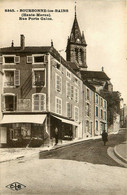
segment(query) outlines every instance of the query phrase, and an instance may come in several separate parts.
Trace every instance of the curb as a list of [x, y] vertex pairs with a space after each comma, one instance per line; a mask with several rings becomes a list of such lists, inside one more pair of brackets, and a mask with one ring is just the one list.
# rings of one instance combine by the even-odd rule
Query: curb
[[118, 158], [122, 161], [127, 164], [127, 160], [124, 158], [118, 153], [116, 147], [118, 146], [115, 146], [114, 149], [114, 153], [117, 157]]

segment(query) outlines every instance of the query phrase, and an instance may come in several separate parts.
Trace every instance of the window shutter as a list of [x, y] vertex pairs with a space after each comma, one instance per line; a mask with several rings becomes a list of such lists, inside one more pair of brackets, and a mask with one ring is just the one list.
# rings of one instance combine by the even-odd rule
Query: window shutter
[[15, 56], [15, 63], [20, 63], [20, 56]]
[[0, 56], [0, 64], [4, 63], [3, 62], [3, 56]]
[[45, 55], [44, 58], [44, 62], [48, 62], [48, 55]]
[[32, 63], [32, 56], [27, 56], [27, 63]]
[[1, 95], [1, 109], [2, 111], [5, 110], [5, 101], [4, 97], [6, 96]]
[[70, 117], [72, 117], [72, 104], [70, 104]]
[[45, 95], [41, 95], [41, 101], [40, 99], [41, 103], [41, 111], [44, 111], [46, 107], [46, 105], [45, 101], [46, 103], [45, 99]]
[[91, 105], [89, 105], [89, 116], [91, 117], [92, 116], [91, 111]]
[[15, 86], [20, 86], [20, 70], [15, 70], [14, 78], [14, 82]]

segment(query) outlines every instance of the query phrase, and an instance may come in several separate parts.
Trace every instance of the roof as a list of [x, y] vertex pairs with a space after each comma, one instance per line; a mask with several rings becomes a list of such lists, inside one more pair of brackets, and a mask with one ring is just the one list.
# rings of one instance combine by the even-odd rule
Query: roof
[[21, 47], [10, 47], [0, 48], [0, 53], [5, 54], [17, 54], [15, 53], [19, 54], [24, 53], [34, 54], [49, 53], [56, 59], [60, 62], [67, 68], [72, 72], [79, 78], [81, 79], [71, 67], [68, 63], [59, 53], [54, 47], [50, 46], [31, 46], [27, 47], [23, 48], [25, 49], [21, 49]]
[[101, 71], [81, 71], [81, 73], [83, 80], [94, 79], [94, 78], [100, 80], [110, 80], [110, 79], [106, 74], [105, 72]]
[[42, 46], [44, 47], [35, 46], [37, 47], [33, 46], [29, 46], [31, 47], [26, 47], [23, 49], [20, 48], [22, 47], [10, 47], [0, 48], [0, 52], [3, 53], [28, 53], [26, 52], [30, 53], [34, 53], [32, 52], [36, 53], [49, 52], [51, 47], [52, 46]]
[[79, 70], [79, 66], [78, 63], [74, 62], [67, 61], [69, 66], [74, 70]]
[[84, 44], [86, 47], [86, 42], [85, 39], [84, 34], [83, 32], [81, 36], [81, 34], [77, 19], [76, 14], [75, 16], [72, 28], [69, 41], [73, 43]]

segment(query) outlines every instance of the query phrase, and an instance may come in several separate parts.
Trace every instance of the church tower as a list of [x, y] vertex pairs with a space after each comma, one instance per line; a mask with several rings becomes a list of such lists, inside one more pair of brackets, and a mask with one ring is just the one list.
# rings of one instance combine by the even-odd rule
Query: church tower
[[75, 62], [78, 63], [79, 67], [81, 70], [85, 70], [87, 69], [86, 58], [86, 47], [87, 45], [85, 39], [83, 31], [82, 34], [81, 34], [77, 19], [76, 12], [76, 5], [75, 7], [75, 16], [71, 32], [70, 37], [68, 37], [68, 39], [66, 51], [66, 60], [71, 62]]

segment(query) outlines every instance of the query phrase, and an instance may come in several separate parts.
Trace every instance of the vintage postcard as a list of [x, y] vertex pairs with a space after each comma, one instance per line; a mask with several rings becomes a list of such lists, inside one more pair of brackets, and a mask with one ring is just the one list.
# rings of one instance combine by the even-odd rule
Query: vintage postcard
[[0, 111], [0, 194], [14, 194], [75, 195], [123, 195], [127, 194], [127, 138], [126, 134], [127, 128], [127, 99], [126, 82], [127, 62], [126, 49], [127, 45], [126, 32], [126, 0], [16, 0], [1, 0], [0, 3]]

